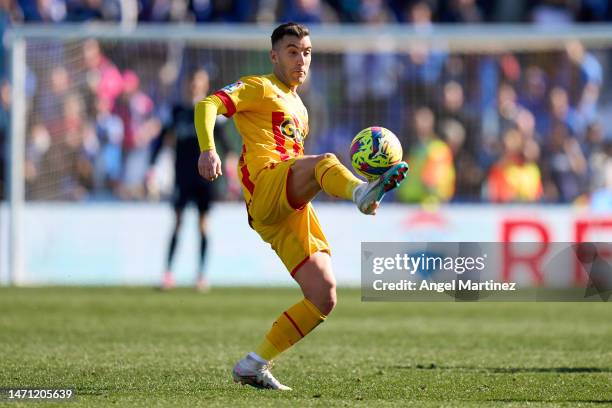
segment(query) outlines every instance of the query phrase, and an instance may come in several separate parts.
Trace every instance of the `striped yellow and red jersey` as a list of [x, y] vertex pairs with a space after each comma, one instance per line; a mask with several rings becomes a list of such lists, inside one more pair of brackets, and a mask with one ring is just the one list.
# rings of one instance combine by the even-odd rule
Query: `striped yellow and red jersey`
[[239, 173], [246, 202], [250, 201], [257, 176], [262, 170], [273, 166], [277, 163], [301, 156], [304, 154], [303, 142], [308, 133], [308, 118], [307, 111], [299, 96], [291, 90], [273, 74], [260, 76], [246, 76], [214, 93], [221, 100], [227, 109], [226, 117], [233, 117], [243, 141], [242, 153], [239, 162]]

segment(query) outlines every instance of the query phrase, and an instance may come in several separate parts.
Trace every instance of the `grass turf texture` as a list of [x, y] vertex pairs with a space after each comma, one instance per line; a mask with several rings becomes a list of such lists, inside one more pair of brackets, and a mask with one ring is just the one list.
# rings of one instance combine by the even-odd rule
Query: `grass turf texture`
[[[206, 296], [184, 289], [163, 293], [143, 288], [48, 288], [26, 289], [0, 288], [0, 387], [75, 388], [78, 396], [73, 406], [111, 406], [134, 407], [171, 406], [291, 406], [302, 405], [335, 406], [501, 406], [505, 407], [612, 406], [612, 305], [599, 303], [362, 303], [358, 290], [339, 290], [339, 305], [327, 322], [280, 358], [273, 372], [284, 383], [295, 389], [288, 393], [264, 391], [232, 383], [230, 371], [234, 363], [257, 344], [276, 316], [301, 297], [297, 289], [216, 288]], [[67, 406], [47, 402], [45, 406]], [[11, 402], [10, 407], [27, 405]]]

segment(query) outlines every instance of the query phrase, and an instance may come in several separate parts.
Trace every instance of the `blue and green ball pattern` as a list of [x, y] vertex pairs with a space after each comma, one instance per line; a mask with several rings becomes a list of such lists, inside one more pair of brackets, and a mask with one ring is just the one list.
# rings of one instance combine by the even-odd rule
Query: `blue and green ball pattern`
[[351, 143], [350, 153], [352, 165], [356, 172], [371, 181], [383, 174], [390, 168], [402, 160], [403, 152], [401, 144], [396, 136], [388, 129], [381, 127], [368, 127], [357, 134]]

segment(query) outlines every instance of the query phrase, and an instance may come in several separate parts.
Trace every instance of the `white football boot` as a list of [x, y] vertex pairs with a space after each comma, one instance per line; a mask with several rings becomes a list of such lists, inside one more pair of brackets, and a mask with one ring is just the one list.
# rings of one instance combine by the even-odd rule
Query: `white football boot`
[[240, 360], [235, 366], [232, 372], [234, 382], [252, 386], [256, 388], [288, 391], [293, 389], [282, 384], [270, 373], [271, 363], [263, 363], [253, 356], [253, 353], [248, 353], [246, 357]]
[[398, 187], [402, 180], [405, 178], [409, 168], [407, 163], [401, 162], [392, 167], [377, 179], [363, 184], [355, 188], [353, 195], [353, 200], [356, 204], [362, 213], [373, 215], [375, 214], [381, 200], [386, 193]]

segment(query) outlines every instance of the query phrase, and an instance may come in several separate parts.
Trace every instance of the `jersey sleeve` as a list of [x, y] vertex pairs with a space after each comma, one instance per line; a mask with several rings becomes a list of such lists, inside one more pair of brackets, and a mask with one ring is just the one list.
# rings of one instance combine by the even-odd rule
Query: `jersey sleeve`
[[227, 110], [226, 117], [231, 117], [235, 112], [248, 111], [259, 106], [264, 97], [264, 87], [263, 80], [259, 77], [252, 76], [240, 78], [240, 80], [228, 85], [214, 93], [223, 103]]

